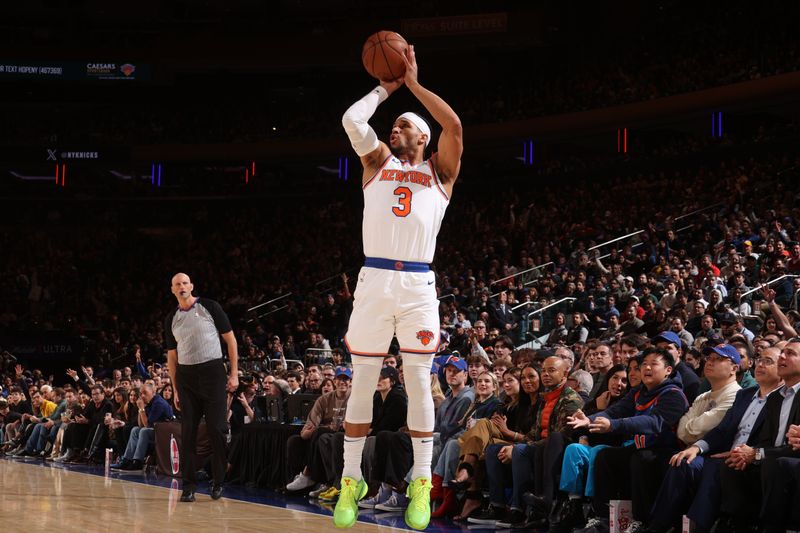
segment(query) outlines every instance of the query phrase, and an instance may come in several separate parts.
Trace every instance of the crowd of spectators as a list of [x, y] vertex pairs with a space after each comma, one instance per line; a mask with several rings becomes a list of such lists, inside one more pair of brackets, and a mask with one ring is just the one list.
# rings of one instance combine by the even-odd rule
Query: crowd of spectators
[[[473, 78], [479, 71], [484, 78], [476, 83], [463, 84], [463, 78], [449, 75], [436, 80], [437, 89], [458, 111], [465, 125], [502, 122], [648, 100], [795, 71], [800, 67], [800, 55], [791, 22], [796, 18], [797, 6], [760, 10], [740, 1], [722, 13], [703, 6], [693, 6], [689, 17], [679, 5], [665, 7], [668, 13], [640, 20], [623, 38], [611, 29], [571, 28], [572, 36], [552, 37], [552, 44], [537, 50], [494, 47], [471, 50], [468, 66], [461, 57], [447, 60], [470, 70]], [[295, 138], [327, 138], [340, 136], [339, 118], [355, 97], [369, 89], [358, 75], [348, 76], [353, 82], [330, 84], [326, 80], [341, 73], [323, 72], [292, 85], [279, 78], [265, 82], [276, 90], [249, 92], [245, 86], [222, 87], [214, 106], [192, 97], [200, 80], [190, 78], [169, 97], [169, 88], [159, 87], [151, 102], [148, 96], [124, 97], [122, 102], [73, 99], [70, 103], [55, 106], [15, 102], [3, 108], [4, 117], [17, 127], [0, 132], [0, 142], [14, 145], [91, 144], [128, 146], [168, 143], [233, 143]], [[570, 39], [568, 47], [558, 39]]]
[[[549, 182], [530, 194], [516, 185], [528, 177], [499, 181], [492, 193], [466, 175], [443, 224], [435, 265], [443, 341], [430, 375], [437, 410], [432, 500], [435, 518], [452, 517], [488, 527], [608, 530], [609, 500], [633, 500], [630, 531], [667, 531], [686, 514], [704, 531], [718, 519], [740, 530], [756, 519], [777, 530], [797, 520], [777, 503], [798, 487], [792, 476], [800, 443], [800, 409], [789, 409], [800, 382], [797, 299], [800, 276], [800, 220], [796, 154], [780, 144], [795, 131], [791, 127], [759, 131], [712, 147], [687, 135], [619, 166], [603, 160], [548, 167], [542, 175]], [[218, 299], [232, 318], [240, 348], [240, 389], [229, 396], [230, 460], [239, 452], [238, 435], [246, 424], [285, 422], [289, 397], [299, 393], [319, 395], [298, 436], [290, 441], [287, 464], [303, 463], [285, 489], [324, 502], [335, 502], [341, 469], [342, 425], [351, 375], [343, 342], [359, 263], [360, 193], [352, 187], [333, 203], [323, 194], [258, 206], [231, 201], [232, 209], [181, 206], [156, 229], [117, 214], [115, 206], [92, 206], [93, 228], [57, 213], [44, 222], [27, 219], [0, 234], [6, 259], [0, 269], [0, 334], [55, 331], [88, 339], [83, 368], [49, 376], [13, 354], [1, 354], [0, 440], [8, 457], [49, 459], [61, 463], [101, 462], [106, 448], [112, 448], [117, 471], [140, 471], [151, 457], [155, 424], [180, 416], [164, 364], [162, 317], [172, 307], [167, 280], [176, 271], [188, 269], [200, 294]], [[412, 455], [405, 422], [402, 358], [392, 348], [377, 384], [364, 467], [371, 489], [363, 508], [391, 511], [403, 509]], [[279, 399], [278, 419], [258, 398]], [[632, 232], [637, 234], [610, 245], [600, 243]]]

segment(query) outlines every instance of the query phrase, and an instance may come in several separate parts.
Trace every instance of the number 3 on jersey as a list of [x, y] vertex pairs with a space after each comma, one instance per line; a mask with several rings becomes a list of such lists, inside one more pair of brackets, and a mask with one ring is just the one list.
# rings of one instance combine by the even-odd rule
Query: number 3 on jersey
[[394, 190], [394, 195], [398, 197], [398, 205], [392, 207], [392, 211], [396, 217], [405, 217], [409, 215], [411, 211], [412, 191], [407, 187], [399, 187]]

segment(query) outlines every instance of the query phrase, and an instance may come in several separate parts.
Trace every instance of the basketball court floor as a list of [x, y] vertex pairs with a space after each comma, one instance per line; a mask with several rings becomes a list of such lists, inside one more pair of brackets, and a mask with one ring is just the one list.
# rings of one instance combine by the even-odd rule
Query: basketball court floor
[[[208, 494], [208, 487], [201, 486], [195, 503], [179, 503], [179, 481], [169, 477], [143, 473], [111, 474], [106, 476], [102, 466], [73, 465], [62, 466], [38, 461], [0, 458], [0, 528], [5, 532], [53, 531], [87, 533], [118, 530], [128, 533], [153, 532], [243, 532], [288, 530], [294, 533], [333, 531], [332, 508], [311, 503], [305, 498], [285, 496], [269, 490], [227, 485], [222, 499], [213, 502]], [[363, 510], [352, 532], [370, 532], [394, 530], [410, 530], [405, 524], [402, 512], [384, 513]], [[478, 531], [475, 526], [455, 524], [449, 520], [433, 520], [427, 530], [437, 532]]]

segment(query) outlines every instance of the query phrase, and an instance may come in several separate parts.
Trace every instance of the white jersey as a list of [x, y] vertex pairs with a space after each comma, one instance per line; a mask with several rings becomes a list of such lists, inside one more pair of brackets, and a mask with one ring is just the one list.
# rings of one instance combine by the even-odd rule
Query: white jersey
[[363, 243], [365, 256], [411, 262], [432, 263], [435, 253], [437, 236], [449, 202], [449, 198], [437, 176], [432, 160], [426, 160], [416, 166], [390, 155], [376, 173], [364, 186]]

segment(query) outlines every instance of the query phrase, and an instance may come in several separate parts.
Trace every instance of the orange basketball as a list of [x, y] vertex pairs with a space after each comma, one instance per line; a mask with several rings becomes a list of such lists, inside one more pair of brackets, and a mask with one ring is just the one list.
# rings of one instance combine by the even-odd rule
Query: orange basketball
[[403, 57], [408, 47], [406, 40], [396, 32], [388, 31], [379, 31], [368, 38], [362, 49], [362, 61], [365, 68], [370, 75], [382, 81], [391, 81], [403, 77], [405, 73], [405, 65]]

